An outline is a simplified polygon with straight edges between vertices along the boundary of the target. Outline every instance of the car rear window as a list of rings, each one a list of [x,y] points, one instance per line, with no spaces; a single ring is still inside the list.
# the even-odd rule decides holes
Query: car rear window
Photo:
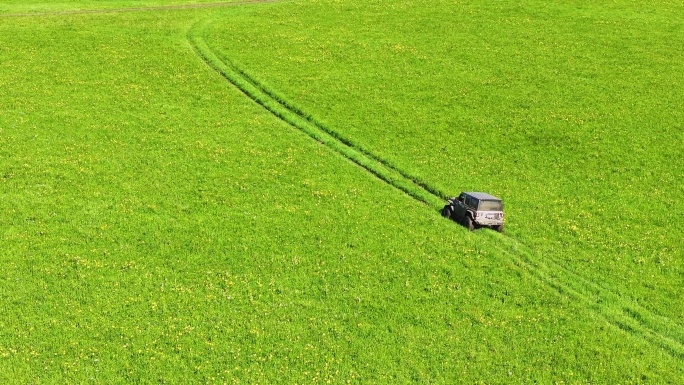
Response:
[[[502,211],[503,209],[503,205],[501,201],[493,201],[483,200],[485,201],[480,201],[479,205],[478,210],[485,211]]]

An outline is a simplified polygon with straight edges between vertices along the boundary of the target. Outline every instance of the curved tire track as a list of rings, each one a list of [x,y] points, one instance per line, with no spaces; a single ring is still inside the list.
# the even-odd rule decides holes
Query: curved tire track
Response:
[[[492,232],[484,232],[490,243],[502,253],[509,256],[517,267],[563,296],[567,296],[604,319],[608,323],[654,346],[679,359],[684,359],[684,327],[666,317],[660,316],[637,304],[633,299],[622,296],[571,270],[558,261],[539,255],[514,239]],[[266,88],[233,63],[229,58],[212,50],[204,40],[203,35],[211,21],[205,20],[192,27],[188,33],[188,40],[198,56],[210,67],[216,71],[248,97],[288,124],[328,147],[398,189],[437,210],[441,208],[446,195],[355,144],[310,116],[274,92]]]

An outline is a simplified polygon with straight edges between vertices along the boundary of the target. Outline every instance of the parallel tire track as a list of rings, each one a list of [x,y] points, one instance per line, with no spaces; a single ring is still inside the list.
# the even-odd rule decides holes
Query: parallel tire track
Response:
[[[559,294],[570,298],[584,307],[593,311],[610,324],[634,336],[662,349],[669,354],[680,359],[684,359],[684,328],[670,319],[656,314],[641,306],[629,297],[624,297],[572,271],[554,259],[544,258],[515,240],[493,232],[487,232],[486,235],[492,239],[491,243],[502,253],[511,256],[513,263],[531,276],[553,289]]]
[[[209,65],[248,97],[288,124],[328,147],[392,186],[437,210],[442,207],[445,196],[404,172],[341,137],[338,133],[334,132],[288,103],[280,100],[250,77],[246,76],[242,70],[238,70],[234,64],[228,60],[220,58],[204,41],[202,34],[206,27],[207,21],[196,24],[189,32],[188,38],[196,53]]]
[[[545,258],[513,239],[494,232],[484,232],[491,242],[501,253],[510,256],[516,266],[562,296],[566,296],[592,311],[610,324],[680,359],[684,359],[684,327],[666,317],[657,315],[637,304],[633,299],[622,296],[572,271],[556,260]],[[206,20],[195,25],[188,33],[188,40],[195,51],[202,60],[247,96],[285,122],[353,162],[394,187],[437,210],[443,206],[445,194],[401,170],[366,150],[361,148],[310,116],[281,96],[263,86],[225,56],[214,52],[205,42],[203,36],[210,22]]]
[[[234,64],[230,59],[220,52],[212,51],[222,63],[227,65],[240,76],[267,96],[276,101],[283,107],[287,109],[303,119],[318,129],[328,134],[344,145],[351,148],[361,153],[365,156],[398,174],[440,199],[440,203],[435,207],[440,210],[443,205],[443,201],[448,198],[447,194],[431,186],[426,182],[422,181],[419,177],[412,175],[397,167],[387,160],[380,157],[365,149],[361,146],[346,138],[314,117],[306,113],[281,96],[261,84],[244,70]]]

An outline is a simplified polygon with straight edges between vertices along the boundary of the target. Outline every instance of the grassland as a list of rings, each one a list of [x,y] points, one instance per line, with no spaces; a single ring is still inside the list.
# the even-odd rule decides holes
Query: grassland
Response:
[[[682,219],[684,162],[677,160],[682,149],[682,113],[684,69],[676,64],[682,61],[681,19],[682,6],[672,2],[659,2],[646,9],[628,4],[545,3],[413,2],[361,4],[319,2],[315,4],[298,3],[269,30],[259,32],[262,21],[274,17],[274,11],[263,11],[243,20],[244,24],[219,20],[208,34],[215,47],[267,88],[274,90],[344,137],[440,191],[483,190],[496,192],[509,202],[509,233],[539,253],[677,321],[684,313],[680,289],[684,283],[680,233],[677,228]]]
[[[245,2],[241,0],[225,0],[221,1],[215,0],[194,0],[190,1],[176,0],[62,0],[38,2],[28,2],[20,0],[4,0],[0,2],[0,14],[7,15],[30,14],[74,12],[107,12],[116,10],[129,12],[139,10],[142,8],[186,8],[210,6],[217,6],[230,3]]]
[[[549,66],[539,52],[517,60],[539,62],[531,73],[495,60],[516,49],[514,34],[487,28],[491,56],[483,56],[486,48],[466,44],[479,23],[507,20],[516,32],[550,40],[579,28],[553,9],[486,8],[481,4],[403,3],[293,2],[218,9],[91,15],[61,15],[6,19],[0,28],[0,378],[9,383],[285,382],[478,383],[678,383],[684,374],[679,338],[681,263],[670,216],[654,215],[649,222],[629,199],[639,191],[630,177],[645,185],[655,215],[679,208],[681,163],[664,160],[681,149],[680,71],[674,64],[682,50],[671,49],[658,60],[636,61],[634,65],[655,66],[672,89],[659,85],[647,103],[636,104],[639,87],[623,89],[623,98],[598,109],[590,122],[565,121],[589,101],[567,84],[521,80],[566,68]],[[224,76],[237,66],[273,95],[268,103],[286,100],[300,109],[349,144],[439,191],[485,189],[507,198],[510,235],[467,231],[439,217],[436,211],[355,164],[331,142],[314,141],[306,130],[286,123],[230,84]],[[678,23],[661,18],[665,6],[626,21],[658,20],[653,31],[629,30],[658,52],[657,36],[677,33]],[[596,73],[587,88],[637,81],[605,69],[609,80]],[[486,140],[464,149],[449,145],[467,137],[466,127],[484,132]],[[602,176],[610,181],[593,207],[585,194]],[[617,227],[601,221],[577,223],[582,212],[608,219],[624,216]],[[217,59],[212,68],[196,51],[200,40]],[[642,154],[633,149],[644,140],[644,147],[657,141],[661,150]],[[624,321],[624,303],[647,322]],[[592,22],[602,8],[597,6],[582,13]],[[538,92],[538,102],[523,106],[528,92]],[[641,161],[651,174],[626,167]],[[648,252],[662,252],[663,262],[648,258]],[[520,75],[519,83],[506,81],[509,72]],[[615,162],[616,172],[603,171],[606,162]],[[567,115],[548,116],[552,106]],[[614,125],[603,126],[611,111]],[[2,4],[17,11],[25,5]],[[534,216],[543,208],[549,217]]]

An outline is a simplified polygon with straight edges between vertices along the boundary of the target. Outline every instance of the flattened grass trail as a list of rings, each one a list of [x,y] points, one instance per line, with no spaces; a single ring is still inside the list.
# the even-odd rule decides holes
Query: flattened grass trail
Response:
[[[261,84],[248,74],[246,70],[238,67],[225,55],[210,48],[204,37],[207,29],[211,27],[212,20],[206,19],[194,25],[188,34],[188,39],[198,55],[212,68],[247,96],[280,119],[368,171],[380,179],[421,202],[425,203],[437,211],[443,206],[446,194],[402,170],[343,136],[338,131],[319,122],[284,95]],[[666,317],[657,315],[645,308],[629,297],[624,297],[573,271],[554,259],[540,255],[513,238],[487,232],[489,243],[511,258],[518,267],[528,272],[536,279],[561,295],[568,295],[580,304],[597,313],[607,322],[662,349],[677,358],[684,358],[684,328]]]
[[[509,256],[517,266],[560,294],[568,296],[581,305],[601,316],[607,322],[638,338],[641,338],[679,359],[684,359],[684,329],[670,318],[658,315],[640,305],[630,297],[624,297],[573,271],[551,257],[544,257],[514,239],[490,232],[486,235],[494,241],[490,243],[503,253]]]
[[[364,149],[343,137],[336,131],[328,128],[310,117],[285,99],[279,98],[272,92],[251,78],[238,68],[226,57],[221,57],[208,47],[202,36],[209,20],[196,24],[188,34],[189,41],[202,59],[247,96],[262,106],[274,115],[340,154],[401,191],[428,205],[437,211],[441,208],[447,195],[430,186]]]

